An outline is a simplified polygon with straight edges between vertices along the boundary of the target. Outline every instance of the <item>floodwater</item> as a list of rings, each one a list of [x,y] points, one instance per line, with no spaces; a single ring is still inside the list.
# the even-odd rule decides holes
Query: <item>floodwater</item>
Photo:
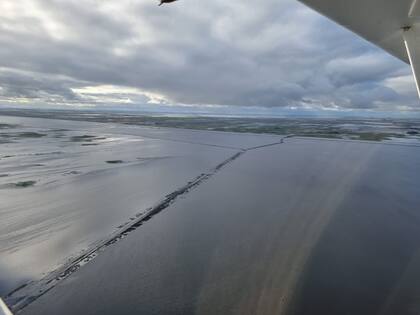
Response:
[[[192,179],[214,167],[237,152],[241,147],[267,143],[280,137],[252,137],[230,134],[225,138],[219,133],[192,132],[186,137],[187,131],[126,126],[121,125],[64,121],[47,119],[0,117],[0,296],[23,284],[38,279],[106,237],[160,200]]]
[[[94,259],[23,310],[23,314],[279,314],[360,314],[416,314],[420,312],[419,296],[420,290],[420,147],[340,141],[297,139],[291,138],[280,144],[247,151],[206,181],[188,193],[116,244],[111,245]]]

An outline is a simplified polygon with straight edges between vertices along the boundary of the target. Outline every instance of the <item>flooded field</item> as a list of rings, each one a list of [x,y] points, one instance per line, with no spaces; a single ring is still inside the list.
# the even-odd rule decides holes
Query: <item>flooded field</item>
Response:
[[[93,260],[61,281],[51,290],[23,309],[23,314],[321,314],[417,314],[420,310],[418,297],[420,293],[420,192],[420,148],[415,146],[369,143],[350,141],[288,138],[276,144],[243,151],[240,156],[129,234],[120,242],[110,245]]]
[[[420,145],[420,119],[411,117],[403,118],[382,118],[348,117],[334,118],[312,117],[308,118],[304,117],[216,117],[168,115],[163,113],[159,114],[144,114],[137,112],[118,111],[66,110],[6,109],[0,109],[0,115],[10,115],[14,116],[48,118],[95,122],[111,122],[137,126],[144,126],[167,127],[179,129],[185,128],[191,130],[183,135],[188,138],[192,130],[218,131],[254,134],[266,134],[289,135],[320,138],[357,140],[366,141],[388,141],[415,144]]]
[[[212,132],[206,138],[204,132],[173,131],[166,129],[133,127],[113,124],[102,124],[41,119],[0,117],[0,295],[4,295],[18,286],[40,278],[116,231],[122,228],[165,197],[201,174],[208,171],[238,152],[244,147],[278,141],[279,137],[251,137],[231,135],[224,138]]]

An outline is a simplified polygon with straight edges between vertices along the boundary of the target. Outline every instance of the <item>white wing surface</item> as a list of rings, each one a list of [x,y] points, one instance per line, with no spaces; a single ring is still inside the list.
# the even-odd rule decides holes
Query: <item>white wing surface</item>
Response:
[[[391,54],[404,61],[411,64],[414,75],[416,79],[417,88],[420,97],[419,85],[420,73],[420,0],[298,0],[319,12],[382,48]]]
[[[12,314],[6,305],[2,300],[0,297],[0,315],[12,315]]]

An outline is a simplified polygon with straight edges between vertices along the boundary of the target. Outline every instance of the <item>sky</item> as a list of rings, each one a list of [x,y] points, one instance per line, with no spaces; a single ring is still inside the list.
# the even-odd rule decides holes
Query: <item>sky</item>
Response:
[[[153,110],[198,111],[244,113],[322,112],[327,113],[393,112],[418,114],[420,106],[409,66],[308,8],[295,0],[182,0],[158,7],[158,0],[1,0],[0,5],[0,106],[11,107]]]

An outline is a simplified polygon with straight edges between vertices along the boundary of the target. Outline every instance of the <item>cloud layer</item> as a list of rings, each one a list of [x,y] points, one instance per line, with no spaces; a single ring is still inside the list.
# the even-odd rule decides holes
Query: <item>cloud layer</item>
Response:
[[[307,8],[295,0],[266,0],[257,2],[249,0],[214,0],[210,1],[182,0],[159,8],[154,0],[87,0],[83,1],[61,0],[2,0],[0,4],[0,104],[14,104],[86,106],[108,106],[154,104],[221,105],[330,109],[416,110],[418,101],[413,80],[408,66]]]

